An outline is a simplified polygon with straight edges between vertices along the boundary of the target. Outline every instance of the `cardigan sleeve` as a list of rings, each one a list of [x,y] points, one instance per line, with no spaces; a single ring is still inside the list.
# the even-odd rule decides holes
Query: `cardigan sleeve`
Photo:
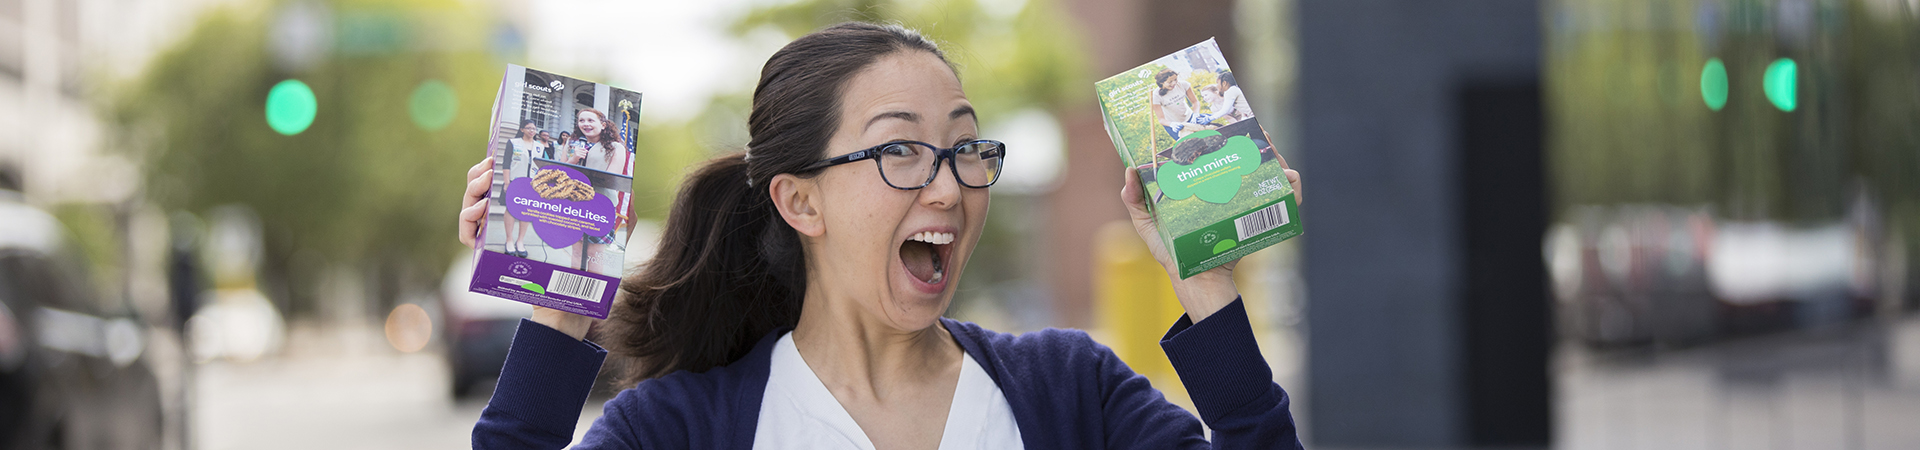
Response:
[[[1272,380],[1272,372],[1259,350],[1242,300],[1237,300],[1196,324],[1183,315],[1161,340],[1161,345],[1207,426],[1213,430],[1212,448],[1301,448],[1286,392]]]
[[[521,319],[493,395],[482,413],[472,433],[472,447],[478,449],[560,449],[568,445],[597,373],[607,354],[606,350],[590,342],[575,339],[549,327]],[[620,438],[609,434],[620,426],[610,423],[620,421],[612,407],[597,423],[582,443],[585,447],[620,448]]]

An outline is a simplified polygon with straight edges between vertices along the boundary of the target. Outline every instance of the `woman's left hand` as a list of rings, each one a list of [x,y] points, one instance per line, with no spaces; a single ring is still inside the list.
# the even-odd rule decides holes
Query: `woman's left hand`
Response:
[[[1146,192],[1136,170],[1129,168],[1123,169],[1125,181],[1120,194],[1137,234],[1145,242],[1156,261],[1167,271],[1178,299],[1192,321],[1196,323],[1240,297],[1231,275],[1238,260],[1230,262],[1185,279],[1180,279],[1178,269],[1160,237],[1157,224],[1146,208]],[[1289,168],[1283,157],[1278,159],[1295,194],[1296,202],[1302,200],[1300,174]]]

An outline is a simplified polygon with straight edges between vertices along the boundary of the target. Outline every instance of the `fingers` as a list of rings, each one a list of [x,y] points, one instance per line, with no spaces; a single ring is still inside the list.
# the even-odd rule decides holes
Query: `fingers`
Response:
[[[1300,188],[1300,172],[1295,169],[1286,169],[1286,185],[1292,185],[1294,188],[1294,204],[1303,204],[1307,202],[1308,194],[1304,194]]]
[[[459,238],[462,243],[470,247],[474,246],[480,227],[480,222],[486,216],[488,205],[483,202],[469,204],[459,212]]]
[[[1284,173],[1290,185],[1294,192],[1296,204],[1304,203],[1304,196],[1301,189],[1302,185],[1300,175],[1298,171],[1291,169],[1284,156],[1280,156],[1276,150],[1274,154],[1280,166],[1284,169]]]
[[[479,202],[490,189],[492,184],[492,176],[493,172],[490,170],[483,170],[477,175],[470,174],[467,184],[463,201],[463,208]],[[491,165],[489,160],[488,166]]]
[[[1145,191],[1137,171],[1130,168],[1126,168],[1123,175],[1125,180],[1120,194],[1121,198],[1129,213],[1135,219],[1150,217],[1146,210],[1145,201]]]
[[[467,177],[470,180],[478,176],[483,172],[489,171],[492,167],[494,160],[492,157],[483,157],[483,159],[470,168]]]

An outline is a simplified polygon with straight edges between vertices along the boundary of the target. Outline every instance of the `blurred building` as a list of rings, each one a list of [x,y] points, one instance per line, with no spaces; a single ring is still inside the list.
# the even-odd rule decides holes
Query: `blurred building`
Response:
[[[22,174],[24,193],[38,203],[69,202],[114,203],[132,198],[139,185],[137,163],[107,150],[105,131],[94,110],[100,94],[137,74],[153,56],[188,30],[208,7],[236,2],[225,0],[0,0],[0,133],[16,137],[0,143],[0,163],[15,165]]]
[[[1300,53],[1298,93],[1300,164],[1308,175],[1304,273],[1308,287],[1307,428],[1315,445],[1346,447],[1544,447],[1550,442],[1552,416],[1548,364],[1551,342],[1544,272],[1538,245],[1547,220],[1542,140],[1540,3],[1528,0],[1458,2],[1303,0],[1298,7]]]

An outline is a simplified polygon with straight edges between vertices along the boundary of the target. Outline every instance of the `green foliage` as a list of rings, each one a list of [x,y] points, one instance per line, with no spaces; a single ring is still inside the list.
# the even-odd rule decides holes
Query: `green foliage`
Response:
[[[72,255],[78,258],[74,263],[85,268],[80,279],[73,282],[86,284],[85,288],[93,290],[89,294],[98,299],[117,299],[119,286],[114,283],[122,277],[127,267],[119,242],[116,226],[119,221],[110,205],[83,203],[66,203],[52,206],[49,211],[62,225],[67,233],[65,244]]]
[[[143,76],[113,96],[108,120],[115,132],[113,148],[129,151],[143,162],[147,196],[163,208],[202,212],[219,205],[238,204],[253,209],[262,220],[267,276],[297,285],[288,292],[299,300],[301,279],[287,267],[294,254],[317,258],[333,265],[381,267],[402,273],[438,274],[457,248],[454,222],[466,167],[482,158],[486,135],[485,122],[503,65],[484,49],[483,33],[435,33],[439,29],[488,30],[491,24],[472,14],[450,14],[461,5],[451,0],[414,0],[402,2],[333,2],[329,5],[337,18],[335,51],[302,70],[280,69],[267,47],[272,8],[228,7],[209,14],[178,44],[155,59]],[[266,93],[273,85],[291,77],[305,81],[316,95],[318,113],[310,128],[295,136],[280,135],[269,128],[264,115]],[[410,120],[408,101],[415,87],[434,79],[451,88],[460,107],[447,127],[426,132]],[[400,23],[387,47],[352,46],[351,23]]]
[[[1920,29],[1913,15],[1876,13],[1869,2],[1819,2],[1807,36],[1769,26],[1770,2],[1724,2],[1717,8],[1702,8],[1703,1],[1661,1],[1559,0],[1550,7],[1574,21],[1546,34],[1545,99],[1548,135],[1548,169],[1557,206],[1645,203],[1710,205],[1720,217],[1732,220],[1771,220],[1806,223],[1840,220],[1852,195],[1864,188],[1897,217],[1920,197],[1920,115],[1920,57]],[[1785,57],[1799,62],[1794,84],[1768,78],[1768,67]],[[1787,112],[1768,99],[1768,82],[1776,92],[1790,84],[1798,107]],[[1702,75],[1710,67],[1724,68],[1724,84],[1716,84],[1720,74]],[[1714,32],[1696,31],[1699,23],[1719,23]],[[1702,85],[1718,88],[1703,97]]]
[[[699,119],[677,124],[647,122],[643,106],[642,121],[635,135],[636,160],[633,203],[637,217],[657,221],[664,221],[684,174],[709,156],[703,145],[696,138],[699,134],[693,125],[703,122]]]
[[[733,31],[741,35],[767,26],[793,38],[835,23],[853,20],[897,24],[918,30],[939,43],[951,62],[957,66],[971,102],[986,122],[1030,106],[1056,112],[1088,99],[1085,86],[1091,81],[1078,33],[1059,19],[1067,15],[1049,0],[1031,0],[1011,19],[999,19],[974,0],[889,1],[879,0],[804,0],[756,9],[734,22]]]

